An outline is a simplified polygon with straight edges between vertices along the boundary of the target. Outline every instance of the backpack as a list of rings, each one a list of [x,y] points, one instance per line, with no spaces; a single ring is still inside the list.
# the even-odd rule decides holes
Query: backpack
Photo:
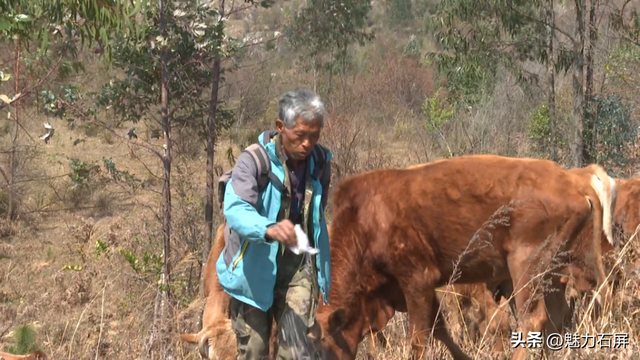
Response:
[[[288,193],[287,189],[278,178],[271,170],[271,162],[266,152],[265,148],[258,143],[254,143],[243,150],[243,152],[248,152],[251,156],[257,166],[257,175],[258,191],[261,192],[265,189],[270,181],[283,193]],[[314,170],[311,175],[315,180],[319,180],[322,176],[326,159],[326,151],[324,147],[317,143],[313,149],[311,154],[314,158]],[[226,186],[231,177],[233,168],[232,168],[219,177],[218,184],[218,200],[221,208],[223,207],[223,203]],[[270,142],[270,136],[264,136],[263,144]]]

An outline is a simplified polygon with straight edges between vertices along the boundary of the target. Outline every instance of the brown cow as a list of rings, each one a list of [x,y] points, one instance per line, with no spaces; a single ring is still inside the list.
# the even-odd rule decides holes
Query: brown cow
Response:
[[[615,260],[613,257],[616,256],[614,237],[623,238],[629,238],[634,234],[640,222],[640,178],[633,178],[629,179],[613,179],[616,185],[616,195],[615,206],[612,217],[612,225],[604,225],[605,228],[611,228],[611,233],[604,235],[600,244],[604,267],[611,271],[613,276],[611,289],[615,289],[618,281],[622,275],[618,270],[613,268]],[[588,277],[588,272],[584,272],[580,263],[574,263],[567,268],[567,276],[562,277],[561,281],[567,284],[569,289],[569,296],[574,297],[581,293],[591,290],[594,279]],[[578,241],[585,241],[592,237],[593,227],[592,223],[587,223],[584,228],[578,236]],[[578,172],[583,169],[571,169],[570,172]]]
[[[483,284],[456,284],[448,286],[448,294],[455,293],[458,298],[452,301],[452,297],[445,298],[439,297],[439,301],[453,309],[457,308],[463,315],[463,319],[468,326],[468,332],[472,339],[476,339],[481,336],[496,336],[498,341],[494,344],[493,350],[497,352],[504,352],[504,343],[509,333],[508,314],[504,305],[500,306],[495,302],[493,293]],[[229,298],[219,285],[216,274],[205,273],[204,290],[208,300],[203,319],[204,330],[197,334],[183,334],[182,339],[194,343],[201,342],[200,350],[203,357],[208,358],[206,354],[212,354],[212,359],[216,352],[223,359],[235,357],[233,334],[229,321],[226,317],[226,308]],[[218,236],[210,253],[209,262],[214,264],[224,247],[223,229],[222,225],[218,230]],[[391,309],[386,309],[379,321],[385,323],[395,312]],[[272,333],[272,348],[277,348],[277,337]],[[611,244],[603,238],[603,248]],[[206,345],[209,338],[211,349]],[[214,265],[210,265],[209,269],[215,269]],[[372,336],[372,341],[377,337]]]
[[[532,299],[530,308],[523,308],[531,294],[540,290],[526,285],[551,263],[552,252],[563,253],[566,249],[578,246],[580,254],[589,255],[599,252],[603,215],[602,204],[613,203],[615,188],[602,168],[592,166],[593,175],[587,180],[563,169],[554,162],[535,159],[519,159],[488,155],[469,155],[402,169],[377,170],[353,176],[342,181],[334,192],[333,217],[330,231],[333,273],[329,304],[321,304],[317,310],[315,331],[327,358],[354,359],[358,343],[369,330],[377,331],[387,322],[379,317],[381,308],[408,312],[414,353],[424,347],[431,327],[435,325],[434,336],[445,344],[455,359],[469,359],[450,337],[445,327],[434,324],[438,302],[433,289],[445,284],[455,271],[459,271],[458,283],[486,283],[490,289],[509,279],[513,282],[517,307],[522,321],[521,332],[543,331],[548,323],[545,304],[551,309],[556,308],[553,295]],[[593,240],[574,245],[573,241],[591,216],[596,230]],[[594,254],[593,261],[585,270],[596,273],[596,286],[605,281],[599,254]],[[511,359],[524,359],[527,349],[517,346]],[[554,312],[551,324],[561,321]],[[552,285],[560,287],[555,278]]]
[[[231,321],[228,316],[228,308],[230,297],[220,285],[216,269],[216,262],[225,247],[224,224],[218,227],[216,238],[213,243],[204,269],[203,286],[203,295],[207,299],[202,318],[203,329],[195,334],[181,334],[181,339],[189,343],[198,344],[198,349],[202,358],[207,359],[229,360],[237,358],[236,338],[232,328]],[[273,324],[270,345],[270,353],[274,354],[277,347],[276,324]]]
[[[456,303],[465,323],[469,325],[470,336],[478,336],[477,332],[485,332],[489,334],[495,334],[498,339],[494,347],[494,351],[500,351],[502,345],[508,338],[510,331],[508,321],[502,319],[508,319],[505,308],[498,305],[497,298],[501,298],[502,302],[511,296],[511,288],[506,284],[500,289],[488,289],[485,284],[454,284],[451,288],[467,301],[460,301]],[[568,286],[570,294],[577,295],[577,291],[582,292],[592,290],[591,285],[584,276],[579,266],[573,265],[568,266],[566,273],[570,276],[564,276],[559,280]],[[593,228],[591,223],[587,223],[578,237],[577,243],[591,240]],[[601,244],[603,254],[613,249],[613,234],[603,234]],[[592,167],[577,169],[568,170],[589,179],[593,171]],[[571,320],[571,310],[565,302],[563,302],[563,312],[566,316],[564,320],[565,324]],[[501,319],[492,323],[482,323],[482,319],[491,319],[495,311],[495,318]],[[627,190],[616,186],[616,195],[618,199]],[[603,222],[611,219],[611,215],[603,215]],[[473,302],[484,304],[484,307],[472,306]],[[618,208],[622,206],[622,202],[616,202]],[[603,228],[613,228],[609,223]],[[618,180],[611,179],[619,186]],[[612,206],[603,205],[605,209]],[[566,294],[563,290],[558,294]],[[497,292],[500,296],[494,296]],[[512,300],[510,306],[514,305]]]
[[[633,177],[635,178],[623,179],[616,179],[616,183],[618,188],[618,198],[623,200],[616,202],[615,221],[620,225],[622,233],[626,236],[630,236],[634,234],[640,222],[640,177]]]
[[[203,359],[231,360],[237,358],[237,352],[235,336],[228,315],[228,307],[230,296],[220,287],[215,267],[215,263],[225,246],[224,233],[224,225],[220,225],[204,269],[203,286],[203,295],[207,299],[202,319],[203,330],[195,334],[181,334],[181,339],[186,342],[198,345],[199,353]],[[380,329],[393,316],[395,311],[390,308],[386,308],[379,312],[378,324]],[[276,354],[278,339],[275,332],[277,327],[273,325],[270,341],[270,354]],[[379,333],[371,334],[370,339],[372,343],[384,340]],[[471,291],[478,291],[474,287]],[[366,355],[373,357],[372,353]],[[327,225],[328,231],[331,225]],[[483,285],[482,289],[487,289]]]
[[[202,358],[207,359],[218,359],[222,360],[233,359],[237,358],[237,353],[235,349],[235,338],[227,311],[230,297],[222,288],[219,283],[216,268],[216,262],[225,245],[224,238],[224,224],[218,227],[216,237],[213,243],[204,269],[203,286],[203,294],[206,299],[206,303],[202,318],[203,329],[196,334],[181,334],[181,339],[186,342],[198,344],[198,349]]]
[[[640,224],[640,178],[631,178],[629,179],[615,179],[617,191],[617,198],[613,218],[614,222],[612,227],[617,233],[613,235],[625,239],[629,238],[635,234],[637,228]],[[601,243],[603,259],[607,269],[612,271],[613,283],[613,289],[617,288],[617,283],[622,275],[618,269],[614,269],[616,252],[614,243],[603,241]],[[571,278],[564,278],[563,281],[567,282],[574,294],[585,291],[589,289],[589,285],[585,278],[585,274],[579,266],[569,266]],[[589,233],[594,230],[589,223],[580,235],[582,237],[587,237]],[[628,270],[634,270],[634,266]]]
[[[474,328],[481,332],[486,328],[486,334],[496,334],[496,338],[502,337],[502,342],[507,341],[510,332],[508,323],[500,322],[495,325],[481,323],[481,319],[491,318],[491,314],[496,311],[502,316],[502,312],[494,298],[487,296],[493,292],[486,288],[485,284],[456,284],[452,286],[455,292],[469,299],[468,301],[460,301],[457,305],[465,320],[470,326],[470,334]],[[631,178],[629,179],[615,179],[617,196],[612,228],[614,229],[612,236],[619,236],[626,238],[633,236],[640,223],[640,178]],[[574,300],[581,293],[592,289],[578,266],[572,265],[568,267],[568,276],[563,277],[561,281],[567,284],[567,296]],[[603,233],[601,244],[604,266],[609,272],[613,267],[614,246]],[[592,235],[593,228],[591,223],[587,223],[579,236],[582,242],[588,240]],[[622,274],[614,269],[612,289],[615,289]],[[471,307],[473,301],[485,303],[487,307]],[[635,264],[626,272],[633,272],[639,267]],[[499,341],[494,349],[499,352]],[[507,297],[511,294],[505,293],[501,296]],[[573,313],[572,309],[569,314]]]
[[[458,284],[452,285],[453,290],[464,299],[456,304],[463,315],[463,320],[470,325],[470,336],[478,336],[477,331],[484,331],[488,334],[495,334],[498,338],[503,337],[494,345],[494,351],[500,351],[509,333],[508,315],[504,306],[499,306],[496,299],[501,297],[503,301],[511,296],[512,289],[508,283],[503,283],[500,289],[488,289],[485,284]],[[592,285],[597,281],[594,277],[598,273],[591,272],[592,278],[587,278],[581,268],[580,261],[588,254],[578,254],[575,258],[573,264],[567,267],[565,271],[566,276],[560,278],[561,284],[567,284],[570,294],[574,297],[580,292],[593,290]],[[612,203],[603,204],[603,229],[610,229],[608,235],[603,231],[600,243],[603,255],[613,249],[614,242],[611,222],[613,218],[610,212],[615,212],[612,205],[622,206],[622,202],[615,202],[621,192],[628,193],[627,189],[620,189],[618,180],[609,177],[609,181],[616,182],[615,190],[612,194]],[[562,297],[566,291],[559,291],[557,302],[561,302],[565,325],[569,323],[571,319],[572,310]],[[579,244],[585,241],[591,241],[593,228],[592,223],[587,223],[573,244]],[[598,168],[591,165],[583,168],[568,170],[581,176],[589,182],[591,177]],[[491,319],[493,316],[494,322],[483,324],[482,319]],[[484,304],[484,307],[472,307],[473,302]],[[559,323],[553,330],[557,331],[561,325]],[[510,306],[514,306],[512,300]]]
[[[1,351],[0,352],[0,360],[47,360],[47,356],[43,353],[44,352],[38,351],[25,355],[16,355]]]

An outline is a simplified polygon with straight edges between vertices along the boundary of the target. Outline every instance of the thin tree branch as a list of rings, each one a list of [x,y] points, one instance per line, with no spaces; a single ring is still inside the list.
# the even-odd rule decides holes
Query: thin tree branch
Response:
[[[56,62],[43,78],[42,78],[34,85],[28,88],[23,90],[18,97],[14,99],[8,104],[4,103],[5,102],[0,103],[0,110],[4,109],[7,106],[12,105],[31,93],[36,89],[42,85],[52,74],[57,68],[61,62],[63,58],[64,53],[62,50],[60,56]]]

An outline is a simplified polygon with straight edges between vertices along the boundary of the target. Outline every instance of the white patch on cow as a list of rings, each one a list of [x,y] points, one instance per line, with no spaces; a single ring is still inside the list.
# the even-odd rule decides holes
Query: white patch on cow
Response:
[[[614,245],[612,230],[612,199],[615,195],[616,187],[615,189],[615,184],[611,185],[611,178],[607,176],[610,184],[611,193],[611,197],[607,196],[604,188],[603,179],[600,179],[597,175],[593,174],[591,181],[591,185],[596,192],[600,201],[603,213],[602,226],[608,241],[612,245]]]

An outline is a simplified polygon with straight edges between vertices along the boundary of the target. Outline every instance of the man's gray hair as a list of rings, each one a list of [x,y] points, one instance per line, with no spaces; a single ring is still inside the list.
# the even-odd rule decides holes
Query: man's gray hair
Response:
[[[320,120],[320,126],[323,127],[324,123],[325,108],[323,103],[317,94],[307,89],[300,89],[288,92],[282,96],[279,102],[279,118],[283,121],[286,128],[290,129],[294,127],[296,119],[300,118],[304,121],[311,122],[315,120]]]

